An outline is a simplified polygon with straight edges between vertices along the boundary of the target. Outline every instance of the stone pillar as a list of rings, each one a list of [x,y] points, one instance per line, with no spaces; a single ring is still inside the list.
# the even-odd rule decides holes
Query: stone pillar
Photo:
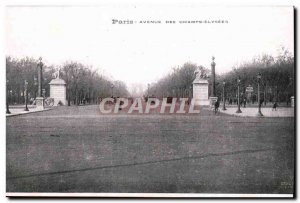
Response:
[[[206,106],[210,105],[209,104],[208,93],[208,86],[209,84],[207,80],[202,78],[196,78],[193,83],[193,98],[195,101],[195,105]]]
[[[216,97],[215,90],[215,69],[216,63],[214,61],[215,57],[213,55],[212,59],[211,68],[211,91],[209,101],[210,99],[210,106],[214,106],[215,103],[218,99],[218,97]]]
[[[213,60],[211,64],[211,83],[212,81],[211,88],[211,92],[210,96],[213,97],[217,96],[215,94],[215,69],[216,63],[214,61],[215,57],[212,57],[212,61]]]
[[[39,59],[40,61],[37,65],[38,67],[38,97],[42,97],[42,79],[43,81],[42,76],[42,71],[43,63],[41,62],[41,58]]]
[[[58,105],[60,101],[61,105],[67,105],[66,94],[66,85],[65,81],[59,78],[58,78],[51,80],[51,82],[49,83],[50,87],[50,98],[53,98],[54,100],[54,106],[58,106]]]

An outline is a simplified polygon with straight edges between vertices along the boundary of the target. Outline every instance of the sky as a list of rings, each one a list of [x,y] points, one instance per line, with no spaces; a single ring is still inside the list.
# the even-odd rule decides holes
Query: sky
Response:
[[[6,35],[6,55],[19,58],[26,56],[33,57],[37,59],[42,56],[44,63],[48,65],[53,65],[57,67],[67,61],[77,61],[91,66],[114,80],[123,80],[128,86],[139,83],[146,85],[156,81],[168,73],[173,67],[182,66],[186,61],[209,68],[212,56],[215,56],[216,68],[216,74],[230,71],[237,64],[250,60],[255,56],[266,53],[275,56],[282,45],[293,54],[294,46],[293,7],[200,7],[196,5],[172,5],[168,4],[152,5],[125,4],[121,5],[108,4],[99,6],[56,6],[44,7],[40,6],[6,7],[5,21]],[[225,20],[229,23],[207,24],[179,24],[184,20]],[[134,24],[112,24],[113,19],[125,21],[132,20]],[[144,24],[139,21],[162,21],[155,24],[148,23]],[[176,21],[176,24],[166,24],[165,21]]]

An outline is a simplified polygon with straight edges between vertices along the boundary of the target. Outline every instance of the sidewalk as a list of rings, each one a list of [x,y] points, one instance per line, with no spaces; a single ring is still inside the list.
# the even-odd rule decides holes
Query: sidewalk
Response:
[[[266,117],[294,117],[294,108],[290,107],[282,107],[277,109],[277,111],[273,110],[272,112],[272,108],[268,107],[264,108],[261,108],[261,111],[265,118]],[[223,113],[231,115],[239,116],[244,117],[256,117],[257,111],[258,113],[258,108],[254,108],[248,107],[245,108],[241,107],[241,109],[242,113],[236,113],[237,109],[237,107],[226,107],[227,110],[223,111],[221,106],[220,108],[220,112]]]
[[[24,108],[26,107],[21,108],[17,107],[18,108],[13,107],[8,109],[10,110],[8,111],[12,112],[10,114],[6,114],[6,117],[15,116],[19,115],[32,113],[45,111],[52,110],[52,108],[46,108],[42,110],[38,110],[38,109],[32,107],[28,108],[30,110],[28,111],[24,111]]]

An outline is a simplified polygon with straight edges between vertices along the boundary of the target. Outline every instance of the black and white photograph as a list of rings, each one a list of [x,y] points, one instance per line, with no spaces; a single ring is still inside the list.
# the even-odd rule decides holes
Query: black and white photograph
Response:
[[[6,5],[4,14],[5,52],[5,123],[5,188],[7,197],[102,197],[191,198],[295,198],[296,128],[295,10],[294,5],[236,6],[205,6],[195,3],[106,3],[94,5]]]

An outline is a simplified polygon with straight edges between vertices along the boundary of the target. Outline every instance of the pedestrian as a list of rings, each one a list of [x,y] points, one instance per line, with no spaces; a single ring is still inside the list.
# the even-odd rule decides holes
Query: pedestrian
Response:
[[[217,100],[214,105],[215,107],[215,113],[216,115],[219,109],[219,100]]]
[[[243,101],[244,107],[245,109],[246,107],[246,99],[245,97]]]
[[[260,105],[261,107],[264,101],[264,99],[261,99],[260,101]]]
[[[273,112],[274,110],[277,111],[277,102],[274,102],[272,110]]]
[[[261,108],[264,101],[265,100],[261,99],[260,100],[258,103],[259,107]]]

